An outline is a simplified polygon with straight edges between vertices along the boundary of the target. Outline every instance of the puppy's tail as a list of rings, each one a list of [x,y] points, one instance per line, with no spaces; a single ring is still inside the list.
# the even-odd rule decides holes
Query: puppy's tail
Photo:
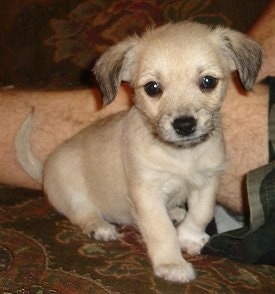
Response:
[[[33,179],[40,184],[42,184],[43,176],[43,164],[33,153],[30,147],[29,138],[32,130],[33,110],[27,117],[23,123],[16,136],[15,143],[16,151],[16,155],[17,159],[22,167],[29,176]]]

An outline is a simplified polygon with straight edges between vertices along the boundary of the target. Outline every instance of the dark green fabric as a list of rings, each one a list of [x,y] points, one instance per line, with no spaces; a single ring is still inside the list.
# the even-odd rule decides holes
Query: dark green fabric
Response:
[[[239,229],[219,234],[213,235],[208,243],[203,249],[203,253],[223,255],[240,262],[255,264],[261,263],[275,265],[275,163],[274,159],[275,133],[275,78],[269,77],[266,81],[270,87],[269,120],[269,140],[270,162],[266,165],[249,172],[247,176],[247,184],[248,198],[250,210],[250,217],[249,224]]]
[[[265,81],[270,87],[269,106],[269,159],[270,161],[275,160],[275,78],[273,77],[267,77],[265,80]]]

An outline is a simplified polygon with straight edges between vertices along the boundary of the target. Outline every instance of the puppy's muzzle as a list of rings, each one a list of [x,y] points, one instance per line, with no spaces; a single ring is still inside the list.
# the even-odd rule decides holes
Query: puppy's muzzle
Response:
[[[179,136],[183,136],[184,137],[192,135],[195,131],[196,130],[197,122],[195,118],[191,116],[183,116],[176,118],[172,123],[172,125],[175,131]]]

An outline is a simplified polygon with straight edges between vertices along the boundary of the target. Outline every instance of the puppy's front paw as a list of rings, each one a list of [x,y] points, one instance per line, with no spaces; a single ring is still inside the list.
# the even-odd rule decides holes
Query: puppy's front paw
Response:
[[[163,278],[168,281],[182,283],[186,283],[196,278],[195,272],[193,266],[189,263],[184,260],[183,259],[180,263],[174,264],[164,264],[154,267],[154,269],[156,276]]]
[[[187,253],[191,255],[196,255],[200,254],[201,250],[208,241],[210,237],[205,232],[201,233],[184,230],[179,232],[179,240],[181,249]]]

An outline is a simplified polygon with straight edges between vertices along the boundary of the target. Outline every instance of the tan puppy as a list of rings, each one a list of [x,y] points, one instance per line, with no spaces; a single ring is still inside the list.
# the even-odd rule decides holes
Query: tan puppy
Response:
[[[134,90],[133,100],[134,105],[131,109],[105,118],[93,124],[60,146],[50,157],[44,167],[32,154],[28,145],[28,134],[31,129],[31,116],[26,120],[17,137],[17,152],[19,161],[28,174],[40,182],[44,181],[44,188],[52,205],[86,233],[100,240],[110,240],[118,238],[119,234],[111,223],[137,225],[147,246],[155,274],[170,281],[187,282],[195,278],[193,266],[183,259],[181,249],[190,254],[198,254],[210,237],[203,231],[213,216],[213,211],[220,173],[224,166],[224,150],[220,110],[231,72],[237,70],[244,88],[248,90],[252,87],[261,63],[261,50],[257,44],[240,33],[221,27],[213,28],[190,22],[173,23],[148,31],[140,38],[136,37],[130,38],[110,48],[98,61],[94,70],[104,96],[105,104],[112,102],[121,81],[129,82]],[[183,203],[187,203],[188,211],[177,207]],[[179,224],[175,229],[171,220],[174,216]]]

